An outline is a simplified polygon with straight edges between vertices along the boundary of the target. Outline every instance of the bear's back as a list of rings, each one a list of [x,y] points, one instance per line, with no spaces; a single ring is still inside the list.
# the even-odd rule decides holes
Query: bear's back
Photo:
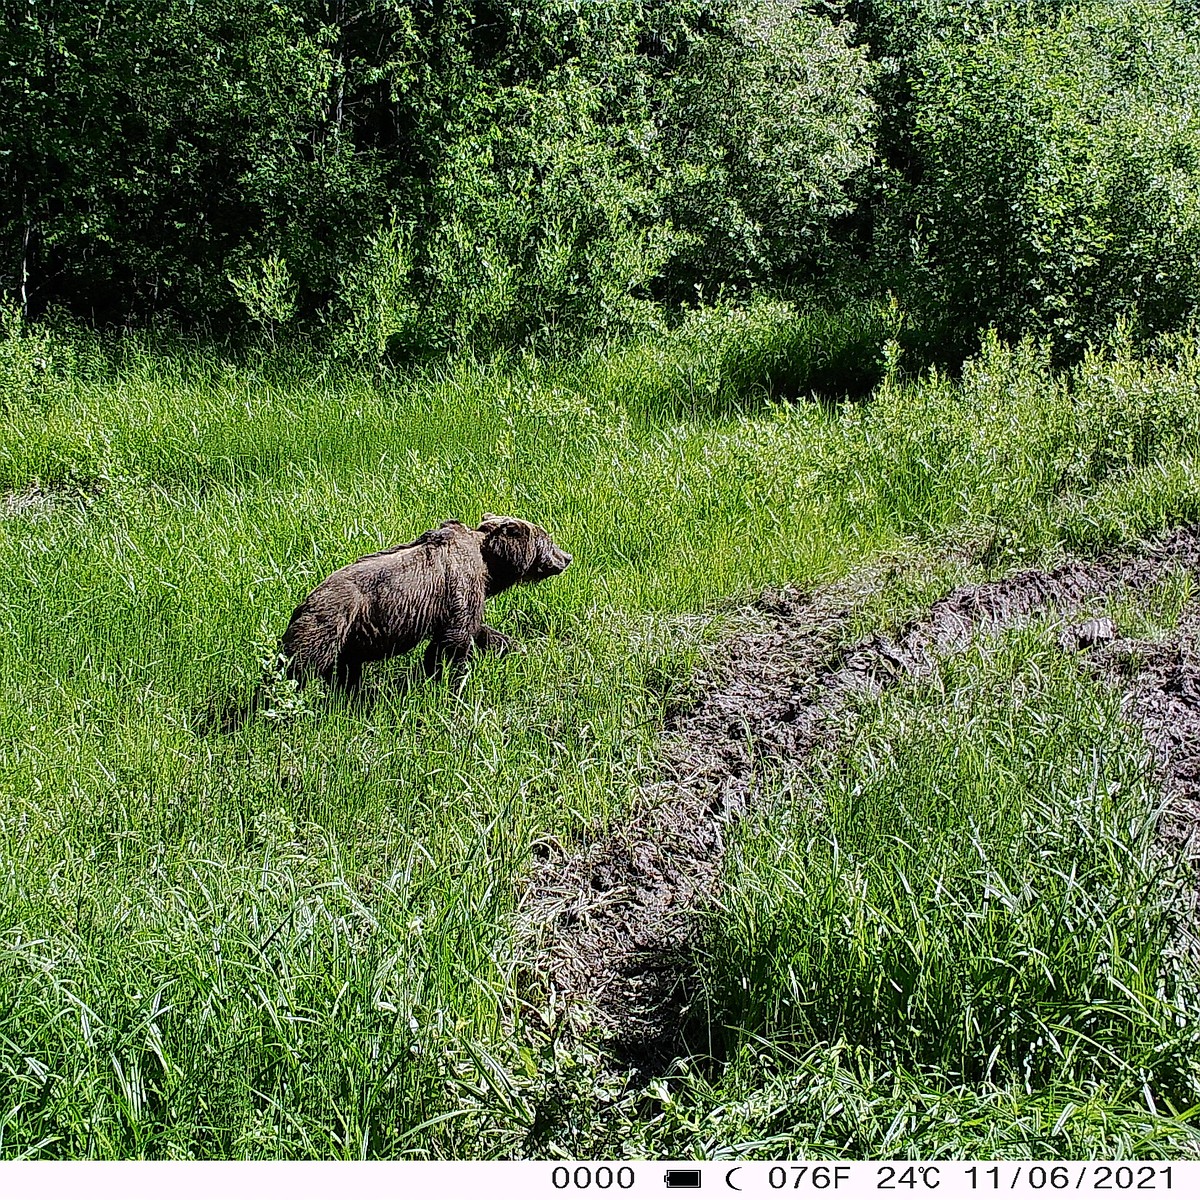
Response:
[[[429,596],[439,595],[450,577],[482,575],[484,569],[480,548],[481,538],[476,532],[456,522],[447,522],[440,527],[422,534],[414,541],[365,555],[336,573],[349,578],[367,593],[415,589]]]

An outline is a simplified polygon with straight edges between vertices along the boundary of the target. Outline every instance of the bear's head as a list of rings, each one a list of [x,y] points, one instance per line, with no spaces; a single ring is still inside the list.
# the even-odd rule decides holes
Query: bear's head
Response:
[[[493,595],[517,584],[533,583],[561,573],[572,562],[572,556],[558,547],[543,528],[521,519],[485,513],[478,532],[484,535],[481,551],[489,576],[488,595]]]

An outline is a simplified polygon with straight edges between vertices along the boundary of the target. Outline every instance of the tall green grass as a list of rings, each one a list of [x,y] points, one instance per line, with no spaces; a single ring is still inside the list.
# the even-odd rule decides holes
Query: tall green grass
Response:
[[[379,382],[333,374],[305,361],[228,364],[212,351],[165,353],[18,332],[4,343],[0,455],[0,1095],[0,1153],[54,1156],[252,1156],[497,1155],[570,1148],[537,1114],[538,1099],[582,1080],[591,1051],[546,1042],[540,990],[514,947],[510,922],[534,841],[578,839],[619,817],[653,766],[656,733],[724,604],[770,583],[827,581],[877,554],[966,539],[990,565],[1147,531],[1195,511],[1197,358],[1187,343],[1151,364],[1118,343],[1057,378],[1036,348],[987,344],[961,381],[902,381],[893,368],[869,404],[837,408],[806,402],[801,384],[833,344],[862,346],[883,363],[884,316],[820,317],[761,307],[714,317],[661,342],[561,363],[476,364]],[[225,730],[219,714],[249,696],[294,604],[333,567],[453,516],[473,522],[483,510],[518,512],[547,526],[576,561],[561,579],[498,599],[491,619],[523,641],[526,654],[477,664],[461,688],[423,681],[403,662],[373,669],[361,708],[316,696]],[[981,1053],[964,1025],[955,1055],[938,1066],[973,1087]],[[1105,992],[1106,1019],[1147,1032],[1158,1017]],[[942,982],[913,975],[932,1044],[944,1041],[935,1019]],[[563,1128],[593,1128],[589,1099],[569,1103]],[[909,783],[914,804],[933,784],[930,772]],[[1088,724],[1076,736],[1082,754],[1101,733]],[[1015,788],[1003,819],[1025,821]],[[1066,850],[1046,842],[1056,870]]]
[[[1052,631],[1035,626],[986,651],[981,648],[943,663],[936,678],[867,706],[846,749],[832,755],[739,846],[713,944],[715,1002],[726,1023],[793,1055],[841,1044],[853,1075],[905,1073],[945,1092],[1069,1099],[1100,1095],[1141,1114],[1140,1125],[1193,1112],[1200,1073],[1199,982],[1190,956],[1187,882],[1154,843],[1156,801],[1144,746],[1124,727],[1117,698],[1081,674],[1075,661],[1058,651]],[[1086,1145],[1087,1153],[1116,1153],[1120,1143],[1105,1138]],[[1039,1149],[1069,1153],[1071,1142],[1044,1135]],[[874,1152],[855,1137],[848,1150]]]

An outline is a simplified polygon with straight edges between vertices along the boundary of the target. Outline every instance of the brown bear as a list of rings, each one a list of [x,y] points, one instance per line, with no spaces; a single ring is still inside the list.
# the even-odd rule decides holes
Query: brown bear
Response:
[[[505,652],[509,639],[484,624],[484,600],[519,584],[536,582],[563,572],[573,557],[556,546],[545,530],[522,519],[485,514],[477,531],[451,519],[412,542],[367,555],[331,574],[295,609],[281,643],[291,677],[302,683],[314,677],[350,691],[359,686],[363,664],[406,652],[429,640],[423,663],[428,674],[439,675],[447,663],[461,663],[475,650]]]

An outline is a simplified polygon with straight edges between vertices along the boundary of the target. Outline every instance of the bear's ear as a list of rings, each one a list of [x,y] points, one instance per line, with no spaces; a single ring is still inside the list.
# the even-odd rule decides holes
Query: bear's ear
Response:
[[[523,523],[513,518],[484,512],[482,522],[478,531],[487,534],[502,532],[512,535],[519,533]]]

